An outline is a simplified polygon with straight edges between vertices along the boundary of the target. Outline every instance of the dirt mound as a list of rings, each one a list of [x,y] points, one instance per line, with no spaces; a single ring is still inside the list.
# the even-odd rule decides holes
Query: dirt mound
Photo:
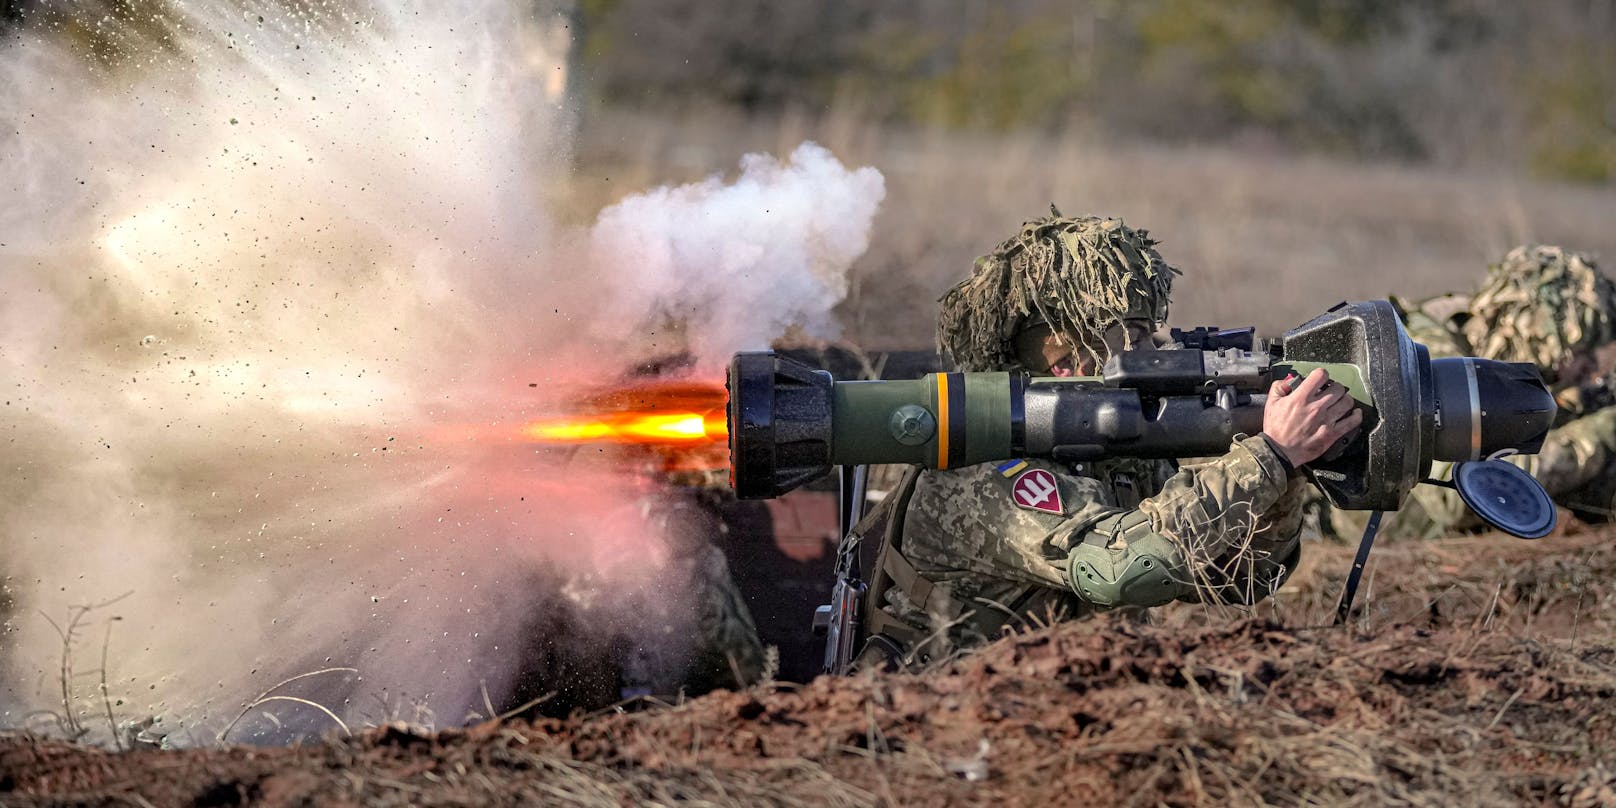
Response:
[[[1479,804],[1616,804],[1616,668],[1616,634],[1607,622],[1615,561],[1610,534],[1583,533],[1532,544],[1489,538],[1383,548],[1351,631],[1325,626],[1350,548],[1319,548],[1271,615],[1231,618],[1202,609],[1179,609],[1155,626],[1108,618],[1031,631],[925,674],[834,679],[716,694],[682,704],[557,721],[492,723],[423,735],[402,726],[376,727],[356,737],[294,748],[112,753],[51,741],[14,737],[0,743],[0,804],[480,804],[630,804],[698,800],[717,805],[1018,804]]]

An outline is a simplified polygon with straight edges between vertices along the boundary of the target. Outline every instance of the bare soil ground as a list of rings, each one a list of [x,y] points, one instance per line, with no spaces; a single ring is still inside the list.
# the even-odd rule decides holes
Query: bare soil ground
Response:
[[[1616,632],[1612,607],[1616,532],[1573,527],[1535,544],[1491,536],[1379,548],[1351,629],[1327,625],[1352,548],[1319,545],[1277,602],[1250,616],[1184,606],[1149,625],[1109,618],[1028,631],[923,674],[815,680],[557,721],[505,721],[427,735],[400,724],[302,747],[118,753],[15,734],[0,740],[0,805],[335,805],[654,804],[684,801],[715,805],[1083,804],[1616,805]]]

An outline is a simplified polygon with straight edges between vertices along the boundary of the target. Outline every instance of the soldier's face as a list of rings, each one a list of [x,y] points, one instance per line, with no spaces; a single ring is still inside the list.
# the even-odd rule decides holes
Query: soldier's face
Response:
[[[1090,346],[1069,336],[1063,337],[1050,331],[1044,338],[1040,352],[1045,364],[1043,375],[1064,377],[1097,375],[1107,358],[1113,353],[1124,350],[1154,349],[1151,322],[1144,319],[1131,319],[1114,324],[1104,333],[1104,345]]]

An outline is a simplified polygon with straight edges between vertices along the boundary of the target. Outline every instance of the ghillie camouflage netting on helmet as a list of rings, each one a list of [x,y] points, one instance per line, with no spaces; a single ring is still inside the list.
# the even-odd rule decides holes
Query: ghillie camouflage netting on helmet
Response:
[[[1612,340],[1616,326],[1616,284],[1599,272],[1594,257],[1553,246],[1529,245],[1512,249],[1501,262],[1490,267],[1488,277],[1468,306],[1470,315],[1461,328],[1477,356],[1504,361],[1531,362],[1550,375],[1576,351],[1593,349]]]
[[[1163,261],[1147,231],[1128,228],[1121,220],[1096,217],[1069,218],[1052,209],[1053,216],[1026,222],[1019,233],[976,261],[972,275],[942,296],[938,322],[938,347],[964,371],[1023,370],[1014,341],[1020,330],[1045,322],[1062,338],[1090,346],[1102,344],[1105,329],[1126,318],[1146,318],[1156,325],[1166,320],[1173,276],[1180,273]]]

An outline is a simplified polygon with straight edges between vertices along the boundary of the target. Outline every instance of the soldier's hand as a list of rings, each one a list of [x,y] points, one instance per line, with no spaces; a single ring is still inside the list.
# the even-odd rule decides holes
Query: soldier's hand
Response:
[[[1293,377],[1275,382],[1271,387],[1264,414],[1263,432],[1294,467],[1300,467],[1320,457],[1339,440],[1361,425],[1364,417],[1343,385],[1332,382],[1324,369],[1317,368],[1304,378]]]

